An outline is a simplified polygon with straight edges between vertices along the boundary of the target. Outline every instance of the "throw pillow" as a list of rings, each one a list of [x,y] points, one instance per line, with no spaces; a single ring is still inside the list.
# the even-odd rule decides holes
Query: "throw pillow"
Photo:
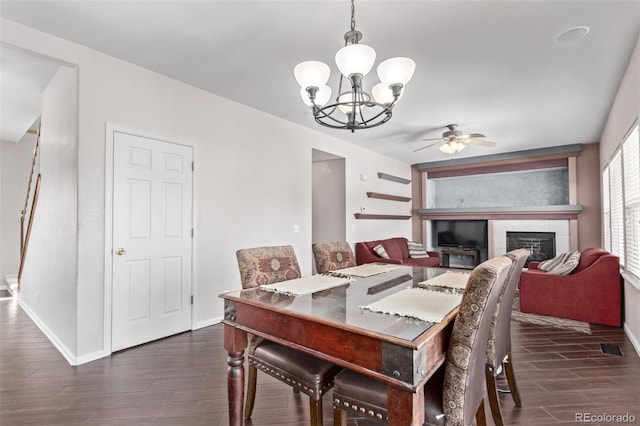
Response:
[[[386,259],[390,259],[384,247],[380,244],[376,246],[373,249],[379,257]]]
[[[538,269],[545,271],[551,274],[562,275],[569,275],[576,267],[580,260],[580,251],[575,251],[573,252],[567,252],[559,255],[552,259],[546,260],[542,262],[538,265]]]
[[[420,242],[407,241],[409,256],[411,258],[425,258],[429,257],[428,253],[426,251]]]

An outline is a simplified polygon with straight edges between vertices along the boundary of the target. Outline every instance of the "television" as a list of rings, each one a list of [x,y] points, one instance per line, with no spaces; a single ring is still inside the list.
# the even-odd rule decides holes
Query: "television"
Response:
[[[448,247],[455,247],[477,249],[488,247],[487,220],[436,220],[436,232],[437,246]]]

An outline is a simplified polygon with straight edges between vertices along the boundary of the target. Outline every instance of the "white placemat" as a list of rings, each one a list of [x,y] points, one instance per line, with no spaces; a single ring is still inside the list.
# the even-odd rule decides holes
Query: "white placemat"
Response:
[[[470,275],[470,273],[462,272],[456,272],[449,271],[430,279],[420,282],[419,285],[428,286],[434,286],[458,289],[465,289]]]
[[[463,295],[445,293],[418,288],[409,288],[396,293],[361,308],[375,312],[411,317],[430,322],[440,322],[450,312],[460,304]]]
[[[350,281],[348,278],[323,275],[315,275],[313,276],[306,277],[265,285],[259,287],[262,289],[282,293],[296,295],[302,295],[317,292],[349,283]]]
[[[329,272],[332,274],[359,277],[363,278],[383,273],[400,268],[400,265],[388,264],[365,264],[354,267],[346,268]]]

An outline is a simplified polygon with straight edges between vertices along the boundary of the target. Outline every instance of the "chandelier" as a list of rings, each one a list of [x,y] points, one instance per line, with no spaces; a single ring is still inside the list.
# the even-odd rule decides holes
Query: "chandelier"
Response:
[[[295,79],[301,87],[300,94],[305,104],[310,107],[316,122],[321,125],[336,129],[349,129],[352,133],[357,129],[376,127],[391,119],[393,107],[403,95],[403,89],[413,75],[416,63],[411,59],[404,57],[397,57],[386,60],[378,65],[377,72],[380,82],[373,87],[370,94],[363,89],[363,79],[372,68],[376,58],[375,50],[369,46],[359,43],[363,34],[355,30],[355,13],[354,0],[351,0],[351,29],[344,35],[345,45],[335,55],[336,64],[341,74],[338,89],[338,94],[330,104],[331,89],[327,84],[330,74],[330,68],[325,63],[317,61],[307,61],[299,63],[294,69]],[[343,83],[351,87],[343,91]]]

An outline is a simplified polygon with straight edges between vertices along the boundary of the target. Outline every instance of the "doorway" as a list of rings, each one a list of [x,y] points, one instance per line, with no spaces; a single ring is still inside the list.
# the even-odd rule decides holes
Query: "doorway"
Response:
[[[341,157],[323,151],[312,149],[312,243],[346,240],[346,192],[345,159]],[[313,273],[315,273],[315,262],[312,261]]]

